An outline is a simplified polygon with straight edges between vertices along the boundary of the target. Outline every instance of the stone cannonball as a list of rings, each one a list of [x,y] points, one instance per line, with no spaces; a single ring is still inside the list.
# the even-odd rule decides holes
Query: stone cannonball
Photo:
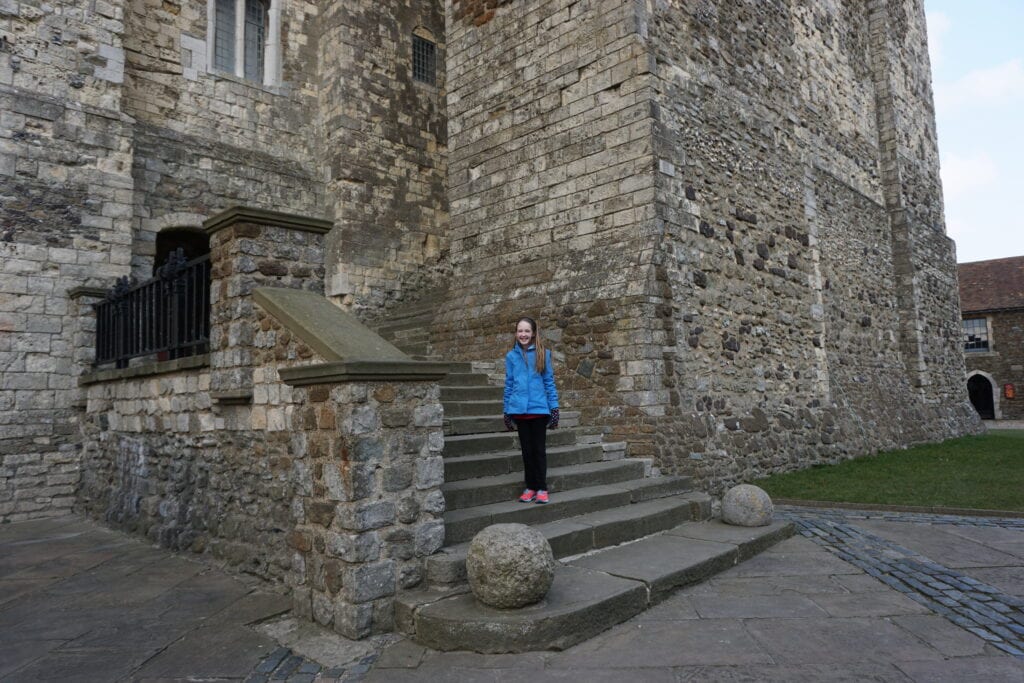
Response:
[[[550,544],[540,531],[522,524],[495,524],[480,531],[470,542],[466,563],[466,569],[470,586],[475,597],[484,604],[499,608],[517,608],[538,602],[546,595],[553,581],[556,564]]]
[[[728,490],[722,500],[722,517],[724,522],[733,525],[749,527],[764,526],[771,523],[773,515],[774,507],[770,497],[762,488],[747,484],[740,484]]]

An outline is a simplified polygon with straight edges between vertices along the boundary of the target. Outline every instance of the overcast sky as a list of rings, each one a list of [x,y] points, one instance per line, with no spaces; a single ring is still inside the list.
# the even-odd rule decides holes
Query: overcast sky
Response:
[[[1024,76],[1024,0],[925,0],[927,19],[948,235],[956,241],[959,263],[1024,255]]]

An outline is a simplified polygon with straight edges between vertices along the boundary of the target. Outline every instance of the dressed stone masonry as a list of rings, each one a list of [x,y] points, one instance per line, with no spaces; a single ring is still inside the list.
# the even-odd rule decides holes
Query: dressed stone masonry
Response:
[[[715,494],[761,475],[979,430],[964,390],[953,245],[945,233],[922,0],[737,3],[622,2],[618,0],[450,0],[446,2],[291,0],[269,3],[264,73],[249,79],[214,67],[215,2],[0,0],[0,521],[66,513],[75,503],[175,545],[203,544],[265,575],[286,576],[292,552],[281,539],[293,529],[267,513],[257,520],[254,501],[293,499],[295,447],[285,429],[294,394],[272,378],[264,404],[250,290],[272,284],[321,292],[363,320],[385,325],[401,306],[421,306],[415,324],[429,356],[491,364],[510,345],[509,322],[526,311],[537,317],[551,345],[564,402],[580,412],[581,438],[626,444],[625,456],[649,458],[658,473],[688,476]],[[89,413],[75,378],[91,369],[89,304],[121,276],[149,277],[159,247],[233,205],[325,218],[323,235],[253,218],[211,236],[218,272],[209,365],[162,365],[158,376],[113,375],[87,386]],[[434,43],[435,79],[413,78],[412,37]],[[418,382],[391,369],[383,381],[348,364],[323,382]],[[257,460],[233,459],[236,450],[258,452]]]
[[[208,369],[205,356],[95,373],[84,378],[88,395],[85,446],[86,470],[79,495],[84,508],[118,526],[144,534],[165,546],[202,553],[291,588],[297,611],[352,638],[390,630],[395,592],[421,584],[425,559],[443,544],[442,411],[436,381],[445,375],[440,364],[412,362],[327,301],[320,293],[323,273],[314,263],[325,231],[323,221],[237,208],[211,219],[213,323]],[[362,347],[391,363],[359,357]]]
[[[430,335],[436,352],[474,362],[499,357],[508,343],[507,321],[530,311],[560,355],[555,371],[566,403],[582,410],[581,421],[628,445],[628,455],[653,458],[662,474],[688,474],[715,494],[758,476],[975,431],[981,427],[965,398],[953,243],[945,234],[922,1],[692,3],[535,0],[484,2],[458,0],[448,5],[449,181],[453,278]]]

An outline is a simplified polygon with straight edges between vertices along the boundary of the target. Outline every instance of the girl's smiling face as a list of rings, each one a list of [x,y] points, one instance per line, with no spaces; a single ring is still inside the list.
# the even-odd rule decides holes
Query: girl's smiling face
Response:
[[[528,346],[533,339],[534,333],[530,324],[526,320],[518,322],[516,330],[516,339],[519,344],[525,348]]]

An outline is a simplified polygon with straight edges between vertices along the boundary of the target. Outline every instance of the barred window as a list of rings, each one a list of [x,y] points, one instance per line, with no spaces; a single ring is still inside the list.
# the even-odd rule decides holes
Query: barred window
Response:
[[[968,352],[980,352],[989,350],[989,336],[987,322],[987,318],[974,318],[972,319],[963,319],[962,325],[964,340],[964,349]]]
[[[412,37],[412,72],[414,80],[431,85],[436,85],[436,46],[434,42],[415,34]]]

